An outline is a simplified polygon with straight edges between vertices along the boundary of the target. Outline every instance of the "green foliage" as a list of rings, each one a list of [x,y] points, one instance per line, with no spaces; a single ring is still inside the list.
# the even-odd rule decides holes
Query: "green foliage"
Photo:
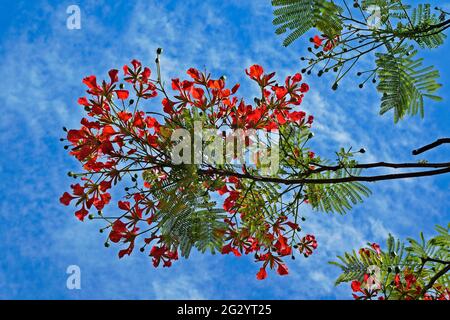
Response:
[[[436,30],[429,30],[429,26],[436,25],[440,22],[439,17],[431,13],[431,6],[428,4],[423,5],[421,3],[418,7],[413,9],[411,16],[410,22],[413,26],[413,30],[421,34],[420,38],[412,36],[412,37],[421,47],[426,48],[435,48],[443,44],[446,37],[446,35],[441,32],[436,32]]]
[[[442,86],[435,80],[439,78],[439,72],[431,67],[422,67],[423,58],[415,59],[417,51],[410,47],[400,47],[399,49],[386,53],[376,53],[376,64],[378,68],[379,83],[377,89],[382,95],[380,115],[394,109],[394,121],[396,122],[401,119],[406,115],[415,115],[419,112],[423,118],[424,112],[424,97],[437,101],[441,101],[440,97],[433,94]]]
[[[355,250],[349,253],[345,252],[343,256],[338,256],[339,262],[333,261],[329,263],[335,265],[342,269],[342,274],[337,279],[335,283],[337,285],[344,282],[349,282],[355,280],[361,281],[365,275],[372,266],[378,266],[381,270],[381,276],[385,279],[393,272],[388,270],[394,270],[397,268],[402,268],[406,254],[404,246],[399,240],[395,240],[393,236],[390,234],[386,242],[386,249],[379,256],[373,248],[368,248],[370,255],[357,253]]]
[[[332,89],[337,89],[340,81],[354,68],[364,55],[375,54],[375,69],[358,72],[358,76],[368,76],[359,84],[362,89],[370,79],[374,83],[380,80],[376,90],[382,95],[380,115],[393,110],[395,123],[406,116],[424,115],[424,99],[428,98],[437,101],[443,100],[435,93],[441,86],[437,81],[440,73],[432,67],[422,67],[423,59],[414,58],[418,52],[416,48],[425,49],[434,49],[443,44],[447,36],[443,33],[450,25],[450,20],[445,20],[448,14],[436,7],[433,12],[430,4],[419,4],[413,7],[398,0],[365,0],[355,7],[350,7],[343,0],[337,5],[335,1],[315,0],[273,0],[271,4],[275,7],[273,24],[277,26],[276,33],[281,34],[291,30],[283,44],[287,46],[311,29],[318,29],[320,38],[313,48],[309,48],[313,57],[303,59],[309,62],[304,71],[310,73],[315,68],[321,68],[318,73],[319,76],[332,70],[337,74]],[[372,21],[375,12],[380,21]],[[318,67],[321,62],[324,67]],[[376,26],[370,24],[376,22]]]
[[[274,17],[273,24],[278,26],[275,33],[282,34],[292,30],[283,42],[284,46],[288,46],[313,27],[315,27],[323,33],[331,37],[333,37],[341,32],[342,28],[342,22],[338,15],[343,9],[329,1],[321,0],[272,0],[272,5],[277,7],[274,11],[275,19]]]
[[[363,197],[368,197],[371,193],[369,189],[361,183],[357,182],[347,182],[349,183],[331,184],[309,184],[304,187],[303,190],[308,201],[314,210],[329,213],[335,213],[344,214],[352,208],[353,206],[363,202]],[[295,146],[301,146],[307,143],[311,136],[309,130],[295,130],[289,126],[279,131],[282,137],[280,141],[280,155],[283,173],[292,172],[293,179],[294,178],[302,175],[296,169],[303,168],[307,172],[310,165],[326,166],[330,163],[319,158],[315,159],[310,159],[307,153],[308,149],[303,148],[303,154],[297,158],[294,158],[295,152]],[[357,163],[354,159],[354,152],[342,149],[336,154],[338,158],[338,164],[343,168],[339,170],[313,173],[308,175],[308,179],[336,179],[360,175],[361,171],[353,168]]]
[[[195,166],[187,166],[171,170],[171,178],[163,181],[162,186],[158,186],[150,189],[155,197],[159,204],[156,218],[158,218],[161,232],[166,242],[174,247],[180,247],[181,255],[187,258],[194,246],[202,253],[209,249],[212,254],[223,247],[223,240],[219,230],[225,229],[225,224],[223,220],[226,216],[223,210],[216,207],[216,203],[210,199],[209,193],[202,188],[195,170]],[[146,181],[152,181],[148,172],[143,174]]]
[[[363,202],[363,197],[368,197],[371,193],[369,189],[364,185],[358,182],[348,182],[350,183],[330,184],[311,184],[306,187],[306,192],[309,202],[315,210],[326,212],[333,212],[341,214],[345,214],[349,210],[355,205]],[[349,168],[335,171],[336,172],[317,173],[311,176],[311,178],[319,179],[340,178],[359,175],[360,171],[361,170]]]

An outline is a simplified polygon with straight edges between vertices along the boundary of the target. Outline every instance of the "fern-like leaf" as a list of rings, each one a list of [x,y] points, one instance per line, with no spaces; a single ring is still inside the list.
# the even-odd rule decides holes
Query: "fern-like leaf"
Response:
[[[423,67],[422,64],[423,59],[413,59],[418,52],[411,47],[407,48],[402,47],[396,50],[392,50],[388,53],[377,53],[376,63],[378,68],[378,74],[380,81],[377,88],[382,95],[380,115],[394,109],[394,121],[397,122],[406,115],[415,115],[419,112],[423,118],[424,112],[424,98],[429,98],[438,102],[442,98],[433,94],[443,85],[436,82],[439,77],[439,72],[431,67]]]
[[[275,7],[273,24],[277,26],[276,33],[281,34],[285,33],[291,30],[291,32],[286,38],[283,43],[284,46],[288,46],[309,30],[315,27],[322,33],[329,37],[333,37],[341,33],[342,27],[342,22],[338,15],[342,12],[341,8],[332,2],[323,0],[272,0],[272,5]]]

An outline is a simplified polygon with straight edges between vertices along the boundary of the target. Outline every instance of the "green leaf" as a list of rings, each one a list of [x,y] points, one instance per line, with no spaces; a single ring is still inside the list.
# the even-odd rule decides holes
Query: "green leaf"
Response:
[[[380,114],[384,114],[390,110],[394,110],[394,121],[397,122],[406,115],[415,115],[419,113],[423,118],[424,112],[424,98],[429,98],[435,100],[440,100],[440,97],[433,95],[442,85],[435,80],[439,78],[439,72],[431,67],[423,67],[422,64],[423,59],[415,59],[417,51],[410,47],[401,47],[396,50],[392,50],[388,53],[376,53],[376,62],[378,69],[378,76],[380,80],[377,89],[382,94]]]
[[[316,28],[322,33],[331,38],[339,34],[342,29],[342,22],[338,15],[344,10],[332,2],[323,0],[272,0],[272,5],[275,7],[273,24],[277,26],[276,33],[281,34],[288,32],[289,29],[290,32],[283,42],[283,46],[288,46],[309,30],[312,28]]]

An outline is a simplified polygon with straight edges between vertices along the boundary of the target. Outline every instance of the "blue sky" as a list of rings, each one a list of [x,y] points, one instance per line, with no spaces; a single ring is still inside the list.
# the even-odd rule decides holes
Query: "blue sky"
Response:
[[[334,299],[351,297],[348,286],[333,286],[339,271],[326,263],[338,254],[371,241],[383,242],[389,232],[400,238],[415,236],[423,230],[429,237],[435,224],[448,224],[450,215],[449,197],[450,176],[372,184],[373,196],[345,216],[304,211],[308,219],[305,230],[316,235],[319,241],[318,253],[309,258],[289,262],[290,276],[280,277],[271,273],[266,281],[256,281],[257,266],[250,257],[215,256],[194,254],[190,259],[178,261],[171,269],[153,269],[149,258],[138,253],[119,261],[116,248],[103,248],[104,236],[97,231],[101,225],[91,222],[81,223],[74,218],[72,209],[61,206],[57,200],[71,182],[65,172],[78,169],[77,163],[68,156],[59,141],[62,126],[77,127],[81,114],[75,100],[83,93],[82,78],[88,74],[105,75],[110,68],[118,68],[135,58],[151,66],[157,46],[164,48],[163,66],[166,77],[181,77],[189,67],[206,68],[218,76],[225,74],[231,82],[241,82],[242,93],[250,96],[253,90],[249,81],[245,80],[244,69],[254,63],[262,64],[266,70],[278,71],[281,77],[297,72],[302,68],[299,58],[307,47],[307,41],[300,41],[287,49],[281,46],[282,38],[276,36],[271,21],[270,1],[254,0],[250,1],[99,1],[2,1],[0,5],[0,106],[0,143],[2,150],[0,161],[0,298],[26,299],[201,299]],[[307,79],[312,89],[302,106],[316,116],[314,150],[330,157],[341,147],[365,147],[368,151],[360,161],[416,161],[410,154],[412,149],[449,134],[450,108],[448,54],[450,47],[448,42],[438,50],[423,55],[442,72],[444,103],[427,103],[425,120],[408,119],[395,126],[390,116],[378,117],[378,97],[373,89],[361,91],[350,77],[336,94],[330,88],[330,81],[313,77]],[[66,267],[77,264],[81,269],[81,290],[67,290],[66,285]],[[81,7],[81,30],[68,30],[66,8],[73,3]],[[450,149],[444,147],[427,155],[433,161],[449,161]],[[443,1],[429,1],[441,5]]]

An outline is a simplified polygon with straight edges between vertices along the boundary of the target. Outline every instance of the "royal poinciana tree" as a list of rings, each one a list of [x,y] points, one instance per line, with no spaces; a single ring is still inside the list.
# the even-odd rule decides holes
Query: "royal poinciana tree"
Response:
[[[132,254],[135,248],[150,257],[154,266],[168,267],[181,256],[187,258],[193,249],[215,253],[253,256],[257,265],[256,277],[261,280],[267,277],[269,268],[281,275],[289,274],[286,258],[309,257],[317,248],[319,239],[302,231],[306,221],[303,213],[306,206],[319,211],[344,213],[371,193],[366,183],[388,180],[426,177],[450,172],[450,162],[442,163],[423,161],[408,163],[363,163],[359,161],[364,148],[337,150],[335,159],[326,159],[308,148],[308,142],[313,139],[314,117],[302,111],[301,104],[310,89],[300,72],[281,80],[257,64],[245,70],[249,80],[259,89],[259,95],[248,101],[239,95],[239,84],[227,85],[226,80],[192,68],[180,79],[163,80],[160,69],[161,49],[157,49],[156,76],[136,59],[119,70],[111,69],[106,80],[98,80],[93,74],[82,80],[87,87],[87,96],[79,98],[78,103],[86,112],[80,128],[67,130],[66,148],[82,165],[83,171],[68,173],[75,181],[59,200],[64,204],[76,206],[75,216],[83,222],[86,218],[105,222],[100,231],[105,234],[105,246],[119,244],[119,258]],[[325,15],[336,11],[335,5],[327,1],[280,1],[273,4],[283,6],[282,16],[288,17],[308,3],[311,13],[304,22],[316,21],[307,28],[303,25],[291,38],[290,42],[315,25],[324,28],[343,16],[331,17]],[[337,34],[325,33],[312,39],[320,53],[315,54],[317,63],[324,61],[324,56],[345,45],[341,33],[344,28],[335,28]],[[348,275],[354,261],[344,260],[343,271],[347,276],[339,281],[354,281],[352,288],[362,290],[367,269]],[[420,288],[425,291],[414,298],[442,297],[435,291],[434,283]],[[404,97],[400,99],[402,106],[396,108],[396,119],[401,118],[412,102]],[[415,150],[416,155],[448,141],[444,139]],[[386,261],[378,245],[371,244],[377,255],[376,266]],[[303,13],[294,13],[295,19],[283,28],[292,28],[301,20]],[[303,71],[309,73],[316,64],[315,60],[309,60]],[[421,90],[437,86],[426,80],[426,88],[414,81]],[[344,66],[332,66],[339,72]],[[392,293],[384,298],[400,297]],[[438,259],[430,254],[427,259]]]

